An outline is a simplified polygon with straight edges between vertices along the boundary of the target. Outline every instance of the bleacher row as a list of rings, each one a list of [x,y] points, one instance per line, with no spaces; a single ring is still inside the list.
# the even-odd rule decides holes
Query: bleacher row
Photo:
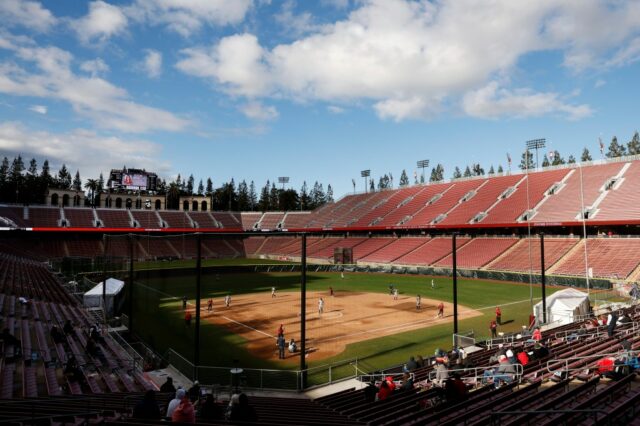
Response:
[[[473,225],[506,226],[525,222],[538,223],[578,223],[584,219],[587,223],[640,220],[640,208],[636,207],[639,196],[635,190],[640,183],[640,160],[620,159],[612,162],[584,165],[571,165],[557,169],[507,175],[453,180],[369,193],[347,195],[335,203],[326,204],[312,212],[183,212],[179,211],[71,208],[0,206],[0,223],[18,227],[129,228],[223,228],[252,230],[302,229],[307,228],[415,228],[439,226],[450,227]]]
[[[402,266],[427,266],[452,268],[452,237],[349,237],[307,237],[307,257],[325,262],[332,261],[335,248],[352,248],[354,264],[388,264]],[[588,267],[594,277],[613,279],[635,278],[639,274],[640,259],[637,255],[640,250],[640,238],[591,237],[586,240],[568,237],[546,237],[545,242],[545,272],[556,275],[585,276],[585,245],[587,254]],[[497,271],[541,273],[539,237],[526,238],[506,237],[477,237],[459,236],[456,241],[457,267],[463,269],[480,269]],[[244,242],[245,254],[249,257],[265,256],[283,259],[298,259],[301,254],[300,237],[249,237]]]

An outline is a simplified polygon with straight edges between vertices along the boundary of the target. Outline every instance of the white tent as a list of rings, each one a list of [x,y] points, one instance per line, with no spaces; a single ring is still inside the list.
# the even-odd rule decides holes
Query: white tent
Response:
[[[106,281],[106,308],[108,313],[113,313],[115,299],[124,287],[124,282],[114,278],[108,278]],[[101,282],[83,295],[83,303],[85,307],[102,307],[103,305],[102,301],[103,293],[103,283]]]
[[[546,298],[547,318],[547,323],[554,323],[558,325],[573,323],[576,317],[589,314],[589,301],[588,294],[573,288],[568,288],[557,292]],[[534,305],[533,313],[539,321],[542,321],[542,301]]]

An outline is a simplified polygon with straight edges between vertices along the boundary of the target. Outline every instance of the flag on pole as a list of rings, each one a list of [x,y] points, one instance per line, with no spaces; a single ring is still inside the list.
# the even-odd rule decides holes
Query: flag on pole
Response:
[[[352,177],[352,183],[355,188],[356,185],[355,179],[353,179]]]
[[[509,153],[507,153],[507,158],[509,165],[510,165],[512,161],[511,157]]]
[[[600,150],[601,154],[604,154],[604,145],[602,141],[601,137],[599,137],[599,142]]]

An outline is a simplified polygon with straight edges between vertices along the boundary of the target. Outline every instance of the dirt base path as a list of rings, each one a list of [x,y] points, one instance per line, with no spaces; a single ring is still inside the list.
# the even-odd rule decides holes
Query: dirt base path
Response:
[[[417,311],[415,297],[400,295],[396,301],[389,295],[377,293],[337,292],[332,298],[327,292],[307,292],[306,309],[307,359],[320,360],[342,352],[348,344],[426,327],[453,322],[453,304],[444,302],[444,318],[437,318],[437,306],[441,301],[422,298],[421,309]],[[300,346],[300,298],[298,292],[280,292],[272,299],[270,292],[234,296],[230,307],[226,308],[221,298],[214,300],[214,310],[208,313],[205,299],[201,313],[203,320],[227,327],[248,341],[247,349],[259,357],[267,359],[277,359],[276,335],[278,327],[283,324],[287,343],[293,337]],[[478,311],[459,305],[459,320],[481,315]],[[286,350],[286,357],[292,362],[299,359],[299,353],[291,354]],[[321,296],[324,300],[324,313],[318,314],[318,301]]]

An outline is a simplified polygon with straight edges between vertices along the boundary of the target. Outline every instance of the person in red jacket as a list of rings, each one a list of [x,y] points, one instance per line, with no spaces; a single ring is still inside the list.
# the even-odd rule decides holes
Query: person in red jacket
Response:
[[[172,422],[177,423],[195,423],[195,411],[193,405],[189,399],[188,395],[185,394],[178,406],[173,412],[172,417]]]
[[[377,400],[380,401],[387,399],[392,393],[394,391],[390,388],[389,383],[386,379],[382,380],[379,386],[379,390],[377,394]]]
[[[532,338],[537,342],[539,342],[542,338],[541,332],[539,327],[536,327],[536,328],[533,333]]]
[[[444,316],[444,306],[443,302],[440,302],[438,306],[438,311],[437,318],[443,318]]]
[[[522,351],[518,352],[517,357],[517,358],[519,362],[523,367],[527,365],[529,362],[529,358],[525,350]]]
[[[192,315],[190,311],[187,311],[185,314],[185,323],[188,328],[191,324]]]
[[[502,325],[501,322],[501,310],[499,306],[497,306],[495,312],[496,318],[496,322],[498,325]]]

